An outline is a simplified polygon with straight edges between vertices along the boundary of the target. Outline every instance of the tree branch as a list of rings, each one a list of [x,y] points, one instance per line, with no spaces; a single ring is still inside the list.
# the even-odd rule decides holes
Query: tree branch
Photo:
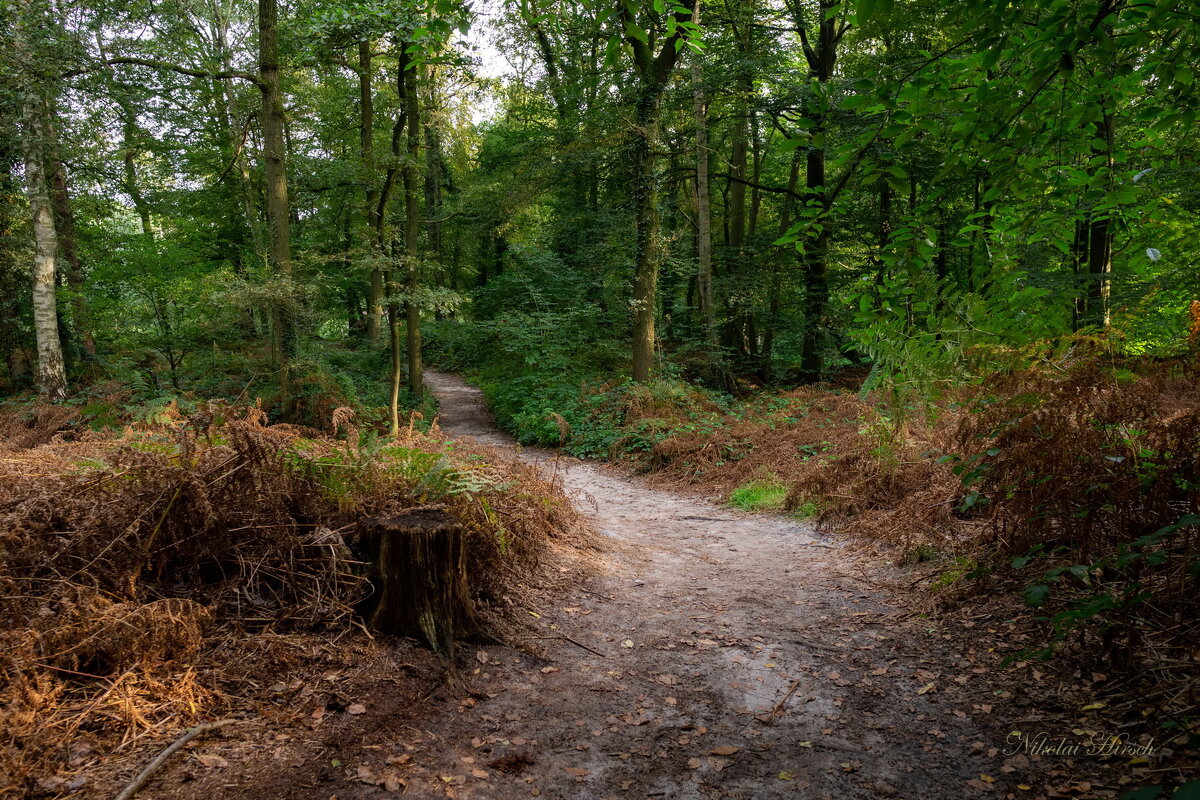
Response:
[[[102,60],[89,67],[81,68],[64,73],[59,77],[68,78],[83,75],[105,66],[122,65],[144,66],[155,69],[170,71],[191,77],[215,79],[238,79],[247,81],[257,86],[261,89],[263,85],[258,77],[250,74],[236,71],[214,71],[194,69],[158,60],[132,57],[116,57]]]

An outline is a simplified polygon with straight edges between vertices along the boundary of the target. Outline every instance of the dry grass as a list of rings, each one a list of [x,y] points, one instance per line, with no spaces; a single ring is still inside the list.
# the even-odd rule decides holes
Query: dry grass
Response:
[[[775,402],[742,413],[743,419],[731,421],[714,432],[680,433],[657,442],[648,462],[661,483],[693,486],[726,498],[739,487],[768,477],[782,482],[788,489],[786,508],[815,507],[820,524],[854,521],[844,529],[860,542],[891,549],[902,556],[912,548],[934,542],[940,547],[953,550],[961,546],[970,524],[953,516],[956,499],[961,495],[960,483],[947,466],[939,464],[933,452],[948,446],[952,438],[953,420],[945,416],[935,422],[889,419],[873,403],[857,396],[813,387],[789,391]]]
[[[677,410],[647,456],[638,456],[660,484],[689,487],[726,499],[741,487],[780,483],[788,488],[786,508],[810,514],[856,544],[887,553],[896,561],[933,561],[933,569],[909,585],[921,593],[916,604],[948,610],[969,603],[993,604],[998,593],[1018,596],[1026,585],[1046,584],[1050,596],[1025,622],[1054,648],[1073,654],[1067,662],[1125,676],[1127,697],[1153,698],[1164,714],[1192,714],[1200,701],[1200,653],[1194,645],[1200,628],[1200,528],[1192,524],[1163,536],[1155,533],[1200,510],[1200,394],[1194,357],[1156,361],[1119,358],[1084,344],[1025,368],[999,374],[943,406],[892,419],[875,400],[826,388],[806,388],[754,402],[703,426],[677,424]],[[1019,570],[1009,562],[1032,553]]]
[[[491,452],[451,444],[437,433],[423,434],[410,428],[394,441],[360,435],[345,409],[332,415],[346,439],[295,426],[267,424],[261,410],[212,406],[190,417],[108,433],[75,431],[71,416],[46,407],[1,420],[0,474],[0,695],[0,793],[34,787],[38,777],[70,766],[72,744],[84,741],[98,752],[109,751],[148,733],[164,733],[226,706],[221,671],[274,638],[353,628],[355,606],[372,591],[349,535],[358,519],[421,506],[443,508],[460,517],[472,532],[469,569],[481,611],[495,620],[505,616],[553,540],[582,542],[587,532],[561,490],[528,467]]]

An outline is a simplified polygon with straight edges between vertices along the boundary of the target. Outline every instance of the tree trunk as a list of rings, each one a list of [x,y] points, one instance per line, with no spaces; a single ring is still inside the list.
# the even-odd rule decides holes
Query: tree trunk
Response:
[[[391,364],[389,403],[390,421],[390,431],[393,436],[399,433],[400,426],[399,417],[399,397],[403,376],[400,334],[399,305],[395,302],[389,302],[387,306],[387,316],[389,328],[389,340]],[[391,280],[391,271],[387,275],[387,284],[391,294],[395,291],[394,285]]]
[[[685,1],[686,15],[680,11],[675,14],[676,31],[663,39],[657,56],[644,39],[627,33],[626,42],[632,50],[637,75],[634,93],[636,121],[631,150],[633,168],[631,198],[635,221],[635,266],[632,305],[633,316],[632,379],[639,382],[648,382],[652,375],[656,348],[655,319],[660,252],[659,233],[657,162],[662,97],[678,58],[682,28],[677,23],[691,21],[697,0]],[[619,4],[618,12],[629,31],[636,27],[631,17],[631,5]]]
[[[730,160],[729,205],[728,245],[732,254],[740,260],[745,240],[746,218],[745,198],[746,194],[747,141],[748,133],[748,115],[743,98],[739,98],[734,126]]]
[[[423,392],[423,370],[421,349],[420,312],[417,296],[419,285],[419,223],[421,135],[420,108],[416,67],[409,69],[405,79],[405,91],[404,102],[406,106],[408,162],[405,166],[404,177],[405,201],[405,226],[406,294],[405,307],[407,344],[408,387],[413,402],[419,402]]]
[[[659,217],[656,167],[659,138],[660,110],[662,88],[652,81],[644,80],[637,102],[637,129],[635,133],[634,154],[633,200],[636,223],[636,244],[637,250],[633,297],[633,352],[632,379],[638,382],[648,382],[652,376],[656,342],[655,316],[659,263]]]
[[[1086,324],[1097,326],[1107,330],[1111,322],[1111,284],[1113,232],[1108,211],[1092,217],[1089,225],[1087,266],[1089,279],[1087,295]],[[1105,158],[1106,172],[1111,178],[1114,135],[1112,118],[1108,110],[1102,110],[1102,118],[1097,124],[1097,140],[1103,143],[1103,148],[1093,148],[1094,155]]]
[[[40,394],[53,402],[65,400],[67,393],[65,370],[59,330],[56,295],[56,259],[59,246],[44,167],[49,130],[45,102],[34,87],[27,86],[23,100],[24,134],[22,138],[28,196],[33,219],[35,242],[32,296],[33,313],[38,355],[38,381]]]
[[[382,210],[379,206],[379,193],[375,185],[373,149],[373,115],[372,66],[371,41],[363,40],[358,43],[358,56],[360,107],[360,144],[363,179],[365,186],[365,205],[364,214],[367,227],[367,251],[373,253],[378,240],[377,233],[379,226],[377,216]],[[377,266],[371,270],[368,293],[367,337],[372,341],[378,340],[382,328],[384,286],[382,270]]]
[[[138,152],[136,120],[133,110],[122,103],[122,159],[124,167],[124,189],[134,204],[134,208],[139,217],[143,236],[148,240],[153,239],[152,223],[150,210],[141,191],[137,175],[136,158]]]
[[[60,156],[56,132],[47,108],[48,136],[46,143],[48,148],[47,169],[49,173],[53,212],[60,253],[67,263],[68,270],[67,275],[75,331],[86,353],[93,358],[97,355],[88,304],[84,292],[84,273],[78,253],[75,219],[71,205],[66,172]]]
[[[1072,306],[1072,332],[1078,332],[1084,323],[1087,313],[1088,288],[1084,283],[1084,276],[1087,270],[1089,247],[1089,224],[1085,217],[1075,221],[1075,231],[1071,251],[1071,261],[1072,271],[1075,278],[1075,288]]]
[[[268,262],[280,285],[275,291],[290,293],[292,270],[290,248],[290,214],[285,160],[284,109],[279,75],[278,54],[278,15],[277,0],[259,0],[259,75],[262,98],[262,123],[264,158],[265,219],[268,232]],[[272,341],[279,385],[282,410],[286,417],[293,413],[289,369],[296,345],[293,315],[290,308],[290,297],[276,297],[272,303]]]
[[[831,225],[828,219],[826,176],[826,116],[823,110],[814,109],[807,115],[816,122],[812,130],[812,144],[807,155],[807,186],[809,196],[822,210],[817,229],[808,234],[805,249],[806,280],[805,285],[805,328],[802,346],[801,371],[807,380],[820,380],[824,370],[822,347],[824,319],[828,295],[827,259]],[[839,4],[836,0],[819,0],[817,40],[813,46],[800,26],[811,77],[824,87],[831,80],[836,62],[836,48],[839,36],[836,12]],[[797,15],[800,8],[797,2]]]
[[[431,68],[426,77],[429,101],[426,110],[424,126],[425,154],[425,173],[424,180],[425,214],[429,220],[426,225],[427,241],[426,255],[435,265],[440,266],[442,262],[442,230],[443,166],[443,156],[441,146],[441,135],[438,125],[437,111],[438,107],[436,77]]]
[[[753,242],[757,232],[761,208],[762,196],[761,183],[763,159],[764,161],[763,143],[761,139],[759,119],[754,109],[749,109],[751,134],[750,138],[751,150],[750,154],[751,174],[751,197],[746,236],[749,241]],[[753,92],[752,83],[747,86],[747,92]]]
[[[394,518],[362,520],[358,526],[363,548],[377,569],[378,593],[376,602],[368,617],[370,627],[381,633],[422,638],[442,657],[452,661],[456,641],[478,635],[480,629],[470,592],[466,568],[466,528],[447,512],[436,510],[415,510]]]
[[[710,360],[716,357],[718,343],[713,296],[711,205],[709,178],[709,153],[708,130],[700,58],[692,56],[691,70],[696,128],[696,158],[697,260],[696,301],[705,340],[710,350],[709,356]],[[700,25],[700,3],[696,3],[692,21]]]
[[[231,202],[240,204],[241,221],[244,232],[243,243],[247,238],[256,256],[261,259],[264,251],[260,221],[252,182],[247,164],[245,141],[247,130],[240,139],[231,138],[229,143],[232,147],[229,172],[231,184]],[[230,9],[215,1],[211,5],[214,44],[220,57],[223,71],[233,71],[232,56],[228,43],[229,17]],[[218,79],[226,127],[234,137],[235,108],[233,78]],[[251,336],[255,335],[255,315],[252,309],[248,316],[247,331]]]
[[[768,296],[768,311],[767,324],[763,333],[760,376],[765,383],[774,379],[773,364],[773,353],[775,337],[782,308],[782,294],[784,274],[779,265],[783,263],[795,263],[781,259],[771,259],[772,273]],[[791,227],[795,206],[795,191],[798,184],[802,155],[800,148],[796,148],[793,153],[787,186],[788,193],[784,195],[776,235],[781,239]],[[797,256],[793,248],[792,253],[793,259]]]

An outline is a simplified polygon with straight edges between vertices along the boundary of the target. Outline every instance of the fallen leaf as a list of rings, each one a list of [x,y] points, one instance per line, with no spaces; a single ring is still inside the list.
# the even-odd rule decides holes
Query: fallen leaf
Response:
[[[590,775],[590,771],[584,768],[572,767],[563,767],[564,771],[577,779],[581,779],[586,776]]]
[[[475,655],[476,660],[483,664],[487,664],[489,659],[487,652],[480,650]]]
[[[473,769],[472,772],[472,776],[476,778],[481,780],[485,780],[489,777],[489,773],[485,770],[479,769]]]
[[[365,714],[367,710],[366,706],[360,703],[352,703],[347,708],[347,713],[351,715],[360,715]]]
[[[712,755],[723,756],[733,755],[740,751],[740,747],[729,745],[715,747],[710,751]]]
[[[935,684],[931,682],[918,689],[917,694],[922,695],[932,692],[936,690]]]
[[[223,768],[228,766],[228,761],[224,758],[215,754],[203,754],[195,756],[198,761],[207,768]]]
[[[543,668],[539,671],[543,674],[548,674],[560,671],[557,667],[548,666]]]
[[[624,648],[633,648],[634,644],[632,640],[628,639],[622,641],[621,646]]]

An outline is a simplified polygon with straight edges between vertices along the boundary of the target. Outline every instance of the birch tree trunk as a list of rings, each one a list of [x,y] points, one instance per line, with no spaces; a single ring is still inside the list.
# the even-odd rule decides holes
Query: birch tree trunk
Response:
[[[38,355],[38,380],[40,393],[54,403],[66,399],[67,389],[62,348],[59,333],[56,293],[56,260],[59,243],[52,211],[45,170],[46,143],[49,135],[45,104],[35,88],[27,86],[23,102],[23,149],[28,197],[32,213],[35,242],[32,296],[33,313]]]
[[[66,171],[61,159],[57,133],[52,121],[52,113],[48,105],[46,109],[47,137],[43,140],[46,148],[46,168],[49,174],[49,187],[60,252],[67,265],[67,276],[74,329],[86,353],[93,358],[97,354],[88,303],[83,291],[84,281],[83,267],[78,252],[75,219],[71,204]]]

